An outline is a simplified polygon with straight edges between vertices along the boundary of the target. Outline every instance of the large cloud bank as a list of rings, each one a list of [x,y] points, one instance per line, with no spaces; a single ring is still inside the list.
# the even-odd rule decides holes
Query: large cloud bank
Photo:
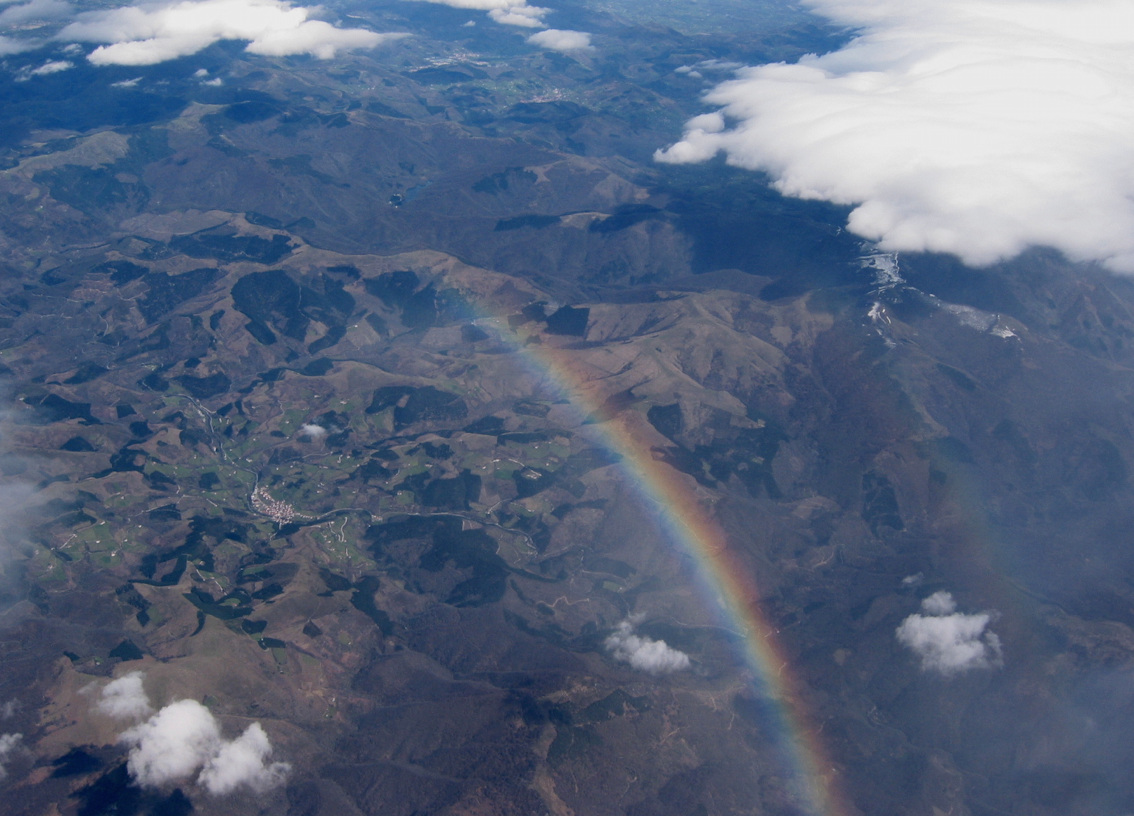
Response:
[[[1003,665],[1000,638],[987,628],[992,618],[990,613],[965,614],[956,611],[956,604],[950,592],[940,591],[923,600],[921,606],[923,614],[911,614],[895,630],[898,641],[913,651],[920,658],[922,670],[949,676],[976,669],[986,669]]]
[[[653,674],[664,674],[686,669],[691,665],[687,654],[671,647],[666,642],[635,634],[636,620],[632,618],[621,622],[616,629],[605,641],[605,647],[617,661],[628,663],[633,668]]]
[[[887,250],[938,251],[956,254],[969,264],[982,265],[1011,257],[1030,245],[1055,246],[1073,260],[1102,262],[1113,270],[1134,273],[1134,22],[1134,5],[1124,0],[809,0],[815,11],[859,32],[845,48],[827,55],[739,70],[736,78],[718,85],[705,99],[719,110],[688,121],[682,140],[655,156],[663,162],[699,162],[723,152],[731,164],[769,172],[783,194],[855,206],[848,227]]]
[[[171,703],[154,713],[142,687],[142,673],[134,672],[108,684],[103,690],[97,705],[101,712],[123,719],[148,718],[123,732],[119,739],[130,746],[127,768],[134,781],[141,786],[156,787],[193,778],[212,795],[223,795],[244,787],[261,793],[283,782],[290,770],[288,763],[269,762],[272,751],[270,742],[260,723],[253,723],[235,740],[223,738],[219,724],[207,708],[194,700],[181,700]]]
[[[320,20],[308,19],[313,9],[292,6],[281,0],[185,0],[181,2],[152,3],[84,13],[60,31],[59,38],[71,41],[103,43],[88,56],[94,64],[149,65],[193,54],[221,40],[246,40],[249,53],[272,56],[307,54],[326,60],[342,50],[370,48],[399,35],[378,33],[364,29],[342,29]]]

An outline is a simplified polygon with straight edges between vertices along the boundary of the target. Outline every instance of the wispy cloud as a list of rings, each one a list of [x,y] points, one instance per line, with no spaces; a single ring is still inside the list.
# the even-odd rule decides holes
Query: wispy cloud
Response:
[[[0,35],[0,56],[6,56],[24,52],[39,47],[42,43],[32,40],[23,39]]]
[[[429,2],[461,9],[485,11],[494,22],[501,24],[529,28],[545,28],[544,30],[528,37],[528,42],[539,47],[564,53],[594,50],[591,44],[591,35],[585,32],[553,29],[546,29],[544,19],[552,10],[548,8],[528,5],[527,0],[422,0],[422,2]]]
[[[19,448],[13,444],[12,432],[16,426],[11,415],[6,408],[0,408],[0,589],[6,589],[8,582],[19,582],[17,575],[8,568],[29,549],[27,537],[28,525],[36,509],[34,497],[36,491],[29,474],[34,462],[18,452]],[[0,405],[7,403],[6,384],[0,383]]]
[[[988,612],[969,614],[957,612],[956,603],[950,592],[940,591],[922,600],[921,608],[924,614],[911,614],[896,629],[897,640],[918,655],[923,670],[949,676],[975,669],[985,669],[1002,666],[1002,651],[999,637],[987,628],[993,616]]]
[[[606,648],[616,660],[627,663],[636,669],[653,674],[665,674],[690,668],[690,660],[687,654],[671,647],[665,642],[636,634],[635,629],[640,619],[634,617],[620,622],[614,633],[607,637],[604,644]]]
[[[74,67],[74,63],[66,60],[49,61],[33,69],[29,72],[31,75],[40,76],[58,73],[70,69]]]
[[[698,162],[723,152],[731,164],[770,172],[778,189],[788,195],[854,205],[848,228],[889,250],[944,251],[977,266],[1010,257],[1031,245],[1054,246],[1076,261],[1100,261],[1115,270],[1134,273],[1134,160],[1129,134],[1134,131],[1134,11],[1128,3],[1104,0],[810,0],[813,9],[858,33],[844,48],[830,54],[740,70],[736,78],[720,84],[705,97],[718,111],[689,121],[681,140],[656,156],[665,162]]]
[[[6,766],[10,758],[14,754],[20,749],[22,742],[22,735],[18,733],[5,733],[0,736],[0,779],[6,778],[7,774]]]
[[[683,65],[675,69],[675,73],[696,78],[703,78],[705,73],[712,73],[733,72],[743,67],[741,63],[726,60],[714,59],[700,61],[693,65]]]
[[[441,5],[446,5],[454,8],[483,11],[512,9],[526,6],[526,0],[422,0],[425,2],[429,2]]]
[[[0,26],[4,26],[39,21],[44,21],[69,16],[73,11],[71,4],[60,0],[31,0],[31,2],[21,3],[13,3],[0,12]]]
[[[59,33],[60,40],[101,43],[88,57],[94,64],[149,65],[193,54],[221,40],[245,40],[250,53],[274,56],[308,54],[326,60],[345,50],[370,48],[403,35],[381,33],[359,28],[343,29],[320,20],[308,19],[315,9],[295,7],[281,0],[183,0],[179,2],[151,3],[83,13]]]
[[[421,0],[436,4],[449,6],[454,8],[488,12],[490,17],[496,22],[507,25],[514,25],[526,27],[542,26],[542,17],[551,12],[551,9],[527,5],[526,0]]]

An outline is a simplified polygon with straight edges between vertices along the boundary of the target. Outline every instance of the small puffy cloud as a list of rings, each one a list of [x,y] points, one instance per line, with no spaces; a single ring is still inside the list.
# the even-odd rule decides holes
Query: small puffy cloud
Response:
[[[259,793],[279,785],[285,778],[291,767],[285,763],[267,763],[273,749],[260,723],[252,723],[238,739],[223,744],[218,752],[206,762],[198,780],[211,794],[220,795],[226,794],[246,785]]]
[[[127,766],[130,774],[138,785],[155,787],[170,782],[178,782],[188,779],[220,751],[221,743],[220,730],[210,711],[195,700],[180,700],[166,706],[143,723],[128,730],[121,735],[121,740],[131,746]]]
[[[950,592],[945,591],[938,591],[923,600],[921,606],[923,611],[930,615],[938,616],[949,615],[956,611],[956,604]]]
[[[316,439],[326,436],[328,432],[327,428],[317,424],[309,423],[301,426],[299,429],[300,434],[309,436]]]
[[[64,40],[101,43],[88,57],[94,64],[149,65],[193,54],[221,40],[246,40],[249,53],[274,56],[309,54],[322,59],[329,59],[342,50],[373,47],[402,35],[382,34],[364,29],[341,29],[322,21],[307,19],[313,9],[294,7],[281,0],[183,0],[179,2],[152,3],[84,13],[60,32],[59,37]]]
[[[505,9],[491,9],[488,13],[492,20],[500,24],[534,28],[543,26],[542,18],[550,13],[551,9],[533,6],[521,5]]]
[[[13,754],[19,750],[22,739],[22,735],[18,733],[5,733],[0,736],[0,779],[4,779],[7,775],[6,764]]]
[[[922,601],[922,614],[915,613],[909,616],[896,629],[897,640],[918,655],[923,670],[949,676],[971,670],[998,667],[1002,665],[1002,651],[999,637],[987,628],[993,617],[987,612],[968,614],[956,612],[956,604],[950,593],[940,590]]]
[[[581,51],[589,51],[594,50],[591,44],[591,34],[584,32],[571,30],[547,29],[527,37],[528,42],[545,49],[567,53]]]
[[[1117,271],[1134,273],[1134,153],[1129,136],[1134,130],[1134,23],[1129,4],[1112,0],[810,0],[808,6],[857,34],[843,47],[833,53],[744,69],[705,97],[722,115],[721,124],[700,118],[689,123],[681,140],[655,157],[668,163],[699,162],[722,152],[731,164],[769,173],[782,194],[854,206],[847,227],[888,251],[938,251],[956,254],[967,263],[981,265],[1012,257],[1030,245],[1053,246],[1075,261],[1098,261]]]
[[[133,671],[107,684],[102,690],[95,708],[102,713],[118,719],[130,719],[141,720],[154,712],[143,686],[143,672]]]
[[[282,783],[291,769],[287,763],[269,761],[273,748],[260,723],[253,723],[235,740],[226,740],[217,721],[207,708],[194,700],[181,700],[170,703],[154,714],[143,688],[143,673],[132,672],[105,686],[96,705],[99,711],[119,718],[146,719],[122,733],[119,739],[130,747],[126,766],[135,783],[144,787],[159,787],[168,783],[179,783],[193,778],[212,795],[225,795],[244,786],[259,793]]]
[[[606,648],[616,660],[630,664],[633,668],[653,674],[665,674],[689,668],[690,660],[687,654],[671,647],[666,642],[635,634],[635,619],[629,619],[620,623],[613,634],[607,637],[604,644]]]

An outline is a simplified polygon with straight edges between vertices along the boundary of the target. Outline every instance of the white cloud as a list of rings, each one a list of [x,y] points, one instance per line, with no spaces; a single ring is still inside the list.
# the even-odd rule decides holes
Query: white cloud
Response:
[[[128,730],[121,735],[121,740],[131,745],[127,765],[130,775],[139,785],[152,787],[188,779],[219,752],[222,743],[219,728],[210,711],[195,700],[180,700],[167,705],[145,722]]]
[[[526,0],[423,0],[423,1],[467,10],[486,11],[492,20],[500,24],[534,28],[543,26],[543,17],[550,13],[551,9],[527,5]]]
[[[326,428],[317,424],[311,423],[301,425],[299,432],[301,433],[317,439],[326,436],[328,432]]]
[[[20,744],[22,740],[22,735],[18,733],[5,733],[0,736],[0,779],[4,779],[7,775],[7,771],[5,765],[14,753],[20,748]]]
[[[688,655],[681,651],[673,648],[664,642],[635,634],[635,619],[631,618],[620,623],[615,632],[606,638],[604,645],[616,660],[630,664],[633,668],[655,674],[662,674],[686,669],[691,665]]]
[[[42,44],[37,41],[14,38],[0,35],[0,56],[6,56],[24,52],[35,48]]]
[[[132,672],[108,684],[102,691],[96,707],[102,712],[119,718],[148,719],[122,733],[119,740],[131,746],[126,767],[137,785],[156,787],[197,777],[197,782],[213,795],[224,795],[243,786],[260,793],[280,784],[290,771],[290,765],[281,762],[267,763],[273,748],[260,723],[253,723],[235,740],[224,740],[219,724],[207,708],[194,700],[176,700],[153,714],[142,683],[144,675],[140,672]],[[3,759],[3,744],[0,740],[0,763]]]
[[[743,64],[732,61],[716,59],[709,59],[700,61],[694,65],[683,65],[675,69],[675,73],[688,75],[698,78],[703,76],[702,71],[707,72],[718,72],[722,73],[733,72],[743,67]]]
[[[341,29],[322,21],[307,19],[314,9],[295,7],[281,0],[183,0],[179,2],[152,3],[84,13],[60,32],[60,39],[85,42],[108,43],[95,49],[88,57],[95,64],[149,65],[195,53],[220,40],[247,40],[249,53],[276,56],[308,53],[320,59],[332,58],[339,50],[370,48],[402,35],[379,33],[363,29]]]
[[[133,671],[109,683],[102,689],[99,701],[96,706],[101,713],[120,719],[141,719],[154,713],[143,687],[143,672]]]
[[[991,613],[967,614],[956,612],[956,604],[950,593],[940,590],[922,601],[922,611],[927,614],[911,614],[896,629],[897,640],[920,657],[922,670],[935,672],[948,676],[971,670],[998,667],[1002,665],[1002,651],[999,636],[987,629],[992,617]]]
[[[422,0],[424,1],[460,9],[487,11],[495,9],[502,10],[525,6],[525,0]]]
[[[31,0],[31,2],[10,5],[0,12],[0,25],[10,25],[35,21],[47,20],[70,15],[73,11],[73,7],[63,0]]]
[[[946,591],[939,591],[922,600],[921,609],[929,615],[950,615],[956,611],[956,603],[951,594]]]
[[[34,513],[34,497],[36,490],[29,479],[36,466],[35,461],[15,452],[9,432],[11,416],[6,407],[0,409],[0,450],[10,461],[10,475],[0,475],[0,587],[7,587],[9,581],[19,582],[19,571],[10,569],[13,556],[26,551],[29,514]],[[7,384],[0,382],[0,404],[4,398]]]
[[[380,43],[402,38],[406,34],[379,34],[363,29],[339,29],[325,22],[316,20],[307,22],[293,29],[268,31],[251,42],[247,48],[248,52],[268,56],[283,56],[302,53],[310,54],[320,59],[331,59],[340,51],[374,47]]]
[[[59,60],[55,61],[50,61],[30,71],[31,75],[47,75],[56,73],[67,70],[74,67],[74,63],[66,60]]]
[[[496,8],[488,10],[489,17],[495,22],[500,24],[534,28],[543,26],[543,17],[550,13],[551,9],[533,6],[519,5],[504,9]]]
[[[591,37],[589,33],[571,30],[547,29],[527,37],[528,42],[545,49],[567,53],[577,51],[587,51],[594,50],[591,44]]]
[[[788,195],[854,206],[848,227],[889,251],[943,251],[979,266],[1007,258],[1032,245],[1055,246],[1075,261],[1097,260],[1118,271],[1134,273],[1134,73],[1134,5],[1119,0],[809,0],[815,10],[859,32],[846,47],[826,55],[741,70],[735,79],[720,84],[705,97],[724,116],[691,120],[681,141],[656,155],[661,162],[697,162],[723,152],[731,164],[770,172],[778,189]]]
[[[220,750],[205,764],[198,781],[213,795],[223,795],[245,785],[260,793],[279,784],[285,779],[290,767],[285,763],[266,763],[272,752],[270,741],[259,723],[252,723],[238,739],[222,744]]]

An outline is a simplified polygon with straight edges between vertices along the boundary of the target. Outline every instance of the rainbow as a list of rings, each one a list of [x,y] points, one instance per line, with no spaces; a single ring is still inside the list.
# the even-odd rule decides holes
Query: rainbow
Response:
[[[548,344],[528,345],[502,319],[488,318],[503,338],[513,344],[534,376],[570,402],[581,418],[593,421],[587,427],[599,444],[617,456],[627,482],[644,504],[656,511],[661,527],[694,562],[700,579],[716,598],[724,619],[739,635],[745,662],[756,678],[766,699],[767,719],[800,792],[802,810],[812,816],[845,816],[849,811],[838,788],[836,772],[808,718],[789,667],[789,661],[776,642],[775,632],[758,605],[759,594],[746,566],[742,565],[730,548],[725,533],[696,498],[687,477],[655,459],[648,430],[639,412],[604,413],[605,396],[572,360],[570,352]]]

